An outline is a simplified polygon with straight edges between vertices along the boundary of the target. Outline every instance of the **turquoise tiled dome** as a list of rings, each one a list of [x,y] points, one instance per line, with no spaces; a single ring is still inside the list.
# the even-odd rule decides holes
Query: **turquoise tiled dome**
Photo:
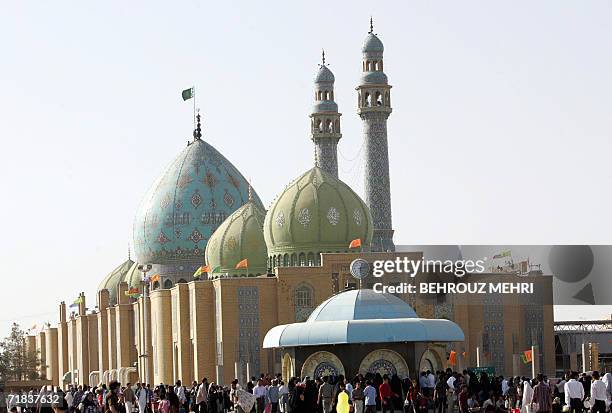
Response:
[[[325,65],[320,65],[319,71],[317,73],[315,77],[315,83],[334,83],[335,81],[335,77],[332,71]]]
[[[200,139],[195,139],[178,156],[155,182],[144,199],[135,217],[133,233],[135,251],[138,263],[171,264],[203,263],[206,245],[213,232],[231,214],[248,201],[249,184],[240,172],[222,155],[208,143]],[[254,202],[261,206],[260,197],[253,191]]]
[[[367,54],[382,54],[384,51],[384,47],[382,42],[374,33],[369,33],[364,42],[362,49],[362,53]]]

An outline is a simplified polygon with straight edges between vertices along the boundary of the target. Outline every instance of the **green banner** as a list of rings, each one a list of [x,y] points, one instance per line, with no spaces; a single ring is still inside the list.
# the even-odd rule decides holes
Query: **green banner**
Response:
[[[488,376],[492,376],[495,375],[495,367],[489,366],[485,367],[470,367],[466,370],[473,372],[478,376],[483,372],[487,373]]]

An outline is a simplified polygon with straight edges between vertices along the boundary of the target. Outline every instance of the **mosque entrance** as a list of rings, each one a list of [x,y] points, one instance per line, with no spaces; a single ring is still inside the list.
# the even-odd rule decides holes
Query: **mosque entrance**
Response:
[[[381,349],[370,352],[362,361],[360,365],[359,372],[363,374],[371,373],[391,376],[396,375],[401,378],[409,377],[409,369],[403,357],[397,352],[387,349]]]
[[[432,350],[428,349],[422,354],[419,366],[419,371],[425,371],[429,370],[434,373],[437,371],[441,370],[441,364],[438,357]]]

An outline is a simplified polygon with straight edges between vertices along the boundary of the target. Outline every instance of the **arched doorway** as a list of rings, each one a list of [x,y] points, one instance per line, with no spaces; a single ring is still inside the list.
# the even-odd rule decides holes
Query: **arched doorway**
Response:
[[[379,373],[382,375],[386,374],[390,376],[395,374],[402,378],[409,377],[409,368],[404,358],[398,353],[392,350],[384,349],[371,351],[362,361],[360,365],[359,372],[364,375],[368,373]]]
[[[309,376],[313,379],[318,377],[331,376],[335,377],[346,374],[341,360],[334,354],[326,351],[320,351],[315,353],[314,353],[307,358],[302,367],[301,373],[301,377]]]
[[[442,365],[440,360],[438,356],[433,350],[428,349],[422,354],[419,366],[419,371],[424,371],[429,370],[434,373],[440,370]]]
[[[290,378],[294,376],[294,368],[293,363],[291,357],[288,353],[285,353],[283,357],[282,364],[282,374],[283,380],[286,384],[288,382]]]

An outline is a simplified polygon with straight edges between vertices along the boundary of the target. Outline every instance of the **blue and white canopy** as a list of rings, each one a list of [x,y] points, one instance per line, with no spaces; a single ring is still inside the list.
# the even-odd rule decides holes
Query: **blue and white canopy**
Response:
[[[331,297],[316,308],[306,322],[276,326],[267,332],[263,342],[263,348],[295,347],[302,346],[361,343],[418,342],[455,342],[464,340],[464,333],[458,325],[451,321],[443,319],[421,319],[407,303],[394,295],[375,292],[369,289],[347,291]]]

